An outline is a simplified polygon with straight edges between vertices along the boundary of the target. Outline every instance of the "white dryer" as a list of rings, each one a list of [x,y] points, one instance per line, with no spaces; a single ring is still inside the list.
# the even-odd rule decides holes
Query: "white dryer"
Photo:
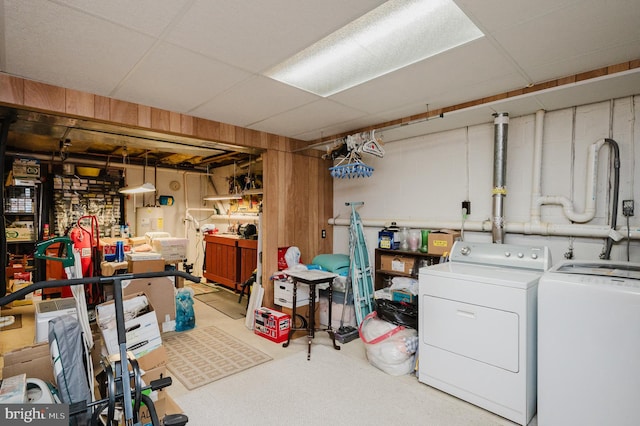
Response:
[[[640,425],[640,264],[606,261],[571,261],[559,264],[543,275],[539,283],[538,328],[538,425],[543,426],[568,425]]]
[[[419,381],[439,389],[523,425],[527,425],[536,412],[536,334],[537,288],[540,277],[551,265],[550,251],[545,247],[529,247],[503,244],[455,242],[448,262],[420,269],[419,282]]]

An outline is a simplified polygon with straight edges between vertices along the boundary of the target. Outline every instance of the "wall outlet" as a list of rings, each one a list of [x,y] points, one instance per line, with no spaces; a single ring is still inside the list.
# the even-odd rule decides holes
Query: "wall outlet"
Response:
[[[466,207],[466,213],[468,216],[471,212],[470,207],[470,201],[462,201],[462,209],[465,209]]]
[[[622,203],[622,212],[625,217],[634,216],[634,201],[632,200],[623,200]]]
[[[323,239],[326,238],[326,230],[323,229],[321,232],[321,236]]]

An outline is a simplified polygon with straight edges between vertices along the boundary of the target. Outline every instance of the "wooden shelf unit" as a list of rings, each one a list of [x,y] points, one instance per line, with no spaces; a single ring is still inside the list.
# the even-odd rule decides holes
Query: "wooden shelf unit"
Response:
[[[425,253],[418,251],[411,251],[375,248],[375,278],[374,282],[375,290],[383,289],[386,285],[385,280],[396,276],[407,277],[417,279],[419,270],[421,267],[438,263],[441,255]],[[411,259],[413,260],[413,265],[410,271],[407,273],[385,269],[382,269],[382,255]]]

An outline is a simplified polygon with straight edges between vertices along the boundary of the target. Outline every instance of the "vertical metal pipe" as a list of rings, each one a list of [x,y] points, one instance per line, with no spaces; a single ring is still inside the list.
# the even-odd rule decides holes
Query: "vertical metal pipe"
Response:
[[[508,127],[509,120],[508,113],[496,113],[494,116],[494,162],[493,181],[492,198],[493,202],[492,215],[492,239],[494,243],[500,244],[504,243],[504,199],[507,193],[506,186],[507,143]]]

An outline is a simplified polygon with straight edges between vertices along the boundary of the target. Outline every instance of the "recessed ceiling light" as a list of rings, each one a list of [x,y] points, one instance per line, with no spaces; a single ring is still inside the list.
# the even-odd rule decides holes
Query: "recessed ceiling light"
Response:
[[[452,0],[390,0],[266,72],[266,76],[321,96],[326,97],[420,61],[483,36],[481,32]]]

